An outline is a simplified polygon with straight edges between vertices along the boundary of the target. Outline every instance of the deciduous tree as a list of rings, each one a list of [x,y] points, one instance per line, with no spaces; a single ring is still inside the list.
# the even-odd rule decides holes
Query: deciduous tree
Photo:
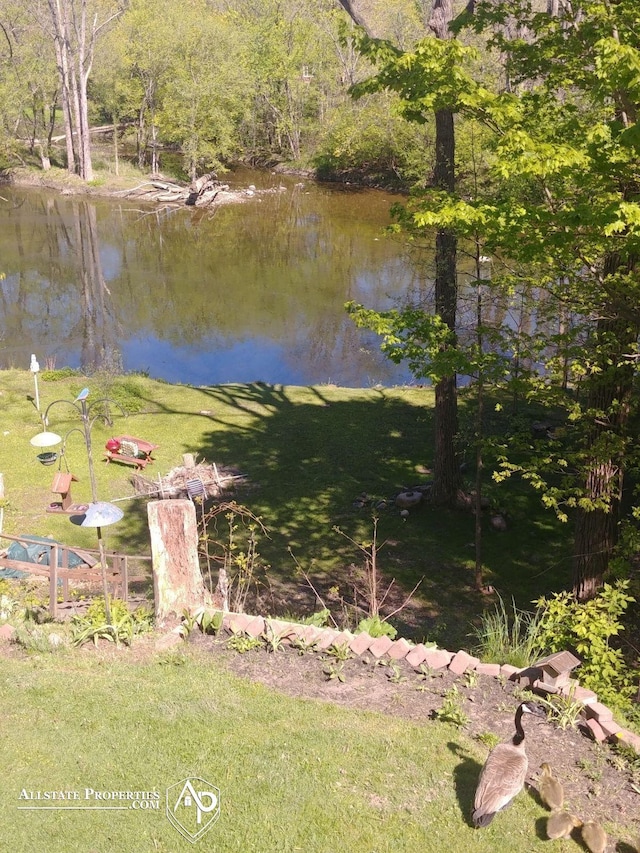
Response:
[[[456,444],[458,429],[456,374],[441,374],[435,386],[435,428],[433,502],[453,505],[460,481]],[[457,299],[457,238],[454,228],[440,224],[436,229],[435,250],[435,310],[449,330],[449,334],[441,339],[441,346],[446,349],[455,346]],[[432,186],[451,194],[455,189],[455,144],[454,113],[451,104],[442,99],[431,105],[435,118],[435,153],[433,174],[431,180]],[[405,52],[387,42],[383,47],[371,38],[372,27],[368,26],[359,2],[339,1],[356,23],[366,29],[367,35],[359,41],[362,52],[376,64],[385,56],[400,61]],[[450,27],[453,17],[453,0],[433,0],[426,23],[437,39],[446,42],[452,38]],[[383,72],[376,77],[354,88],[355,93],[397,88],[390,76]],[[426,121],[429,111],[417,109],[408,117],[420,122]]]
[[[571,428],[565,444],[548,448],[546,468],[513,467],[530,479],[561,517],[575,519],[573,587],[579,599],[591,597],[600,585],[617,540],[625,474],[638,451],[630,425],[638,400],[634,391],[640,329],[640,157],[640,38],[640,10],[633,0],[586,0],[561,6],[556,17],[534,11],[525,0],[478,3],[472,23],[507,60],[510,90],[497,92],[469,74],[469,53],[458,44],[427,39],[406,55],[378,45],[378,78],[401,93],[408,115],[449,103],[456,112],[480,122],[491,133],[492,167],[488,190],[467,198],[447,191],[431,192],[414,204],[411,214],[415,227],[452,228],[472,240],[479,234],[486,250],[504,261],[509,281],[529,282],[546,294],[567,327],[549,343],[543,374],[530,393],[542,393],[567,407]],[[504,24],[514,16],[528,32],[528,39],[512,38]]]
[[[123,12],[118,0],[47,0],[43,19],[48,21],[50,36],[53,42],[59,76],[66,142],[68,170],[87,181],[93,180],[88,109],[88,83],[93,63],[96,41],[102,31]]]

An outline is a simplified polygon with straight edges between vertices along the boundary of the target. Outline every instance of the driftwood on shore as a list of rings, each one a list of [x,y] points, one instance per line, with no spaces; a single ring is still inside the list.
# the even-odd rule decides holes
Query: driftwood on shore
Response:
[[[231,191],[228,185],[217,180],[215,174],[211,173],[202,176],[190,184],[186,184],[153,178],[123,192],[124,197],[144,201],[157,202],[179,206],[185,205],[189,206],[204,207],[223,202],[241,201],[246,197],[253,195],[253,187],[249,190]]]

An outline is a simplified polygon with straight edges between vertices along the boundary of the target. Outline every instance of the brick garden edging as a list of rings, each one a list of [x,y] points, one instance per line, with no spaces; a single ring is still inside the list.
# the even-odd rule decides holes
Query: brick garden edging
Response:
[[[416,670],[423,666],[433,670],[447,669],[458,677],[471,670],[483,675],[507,679],[540,694],[559,693],[581,704],[582,729],[596,741],[620,743],[640,753],[640,736],[622,727],[614,721],[611,709],[599,702],[596,693],[580,686],[576,679],[557,689],[552,689],[541,680],[542,670],[533,666],[520,669],[508,664],[484,663],[464,650],[455,652],[413,643],[403,637],[392,641],[387,635],[375,638],[364,632],[356,634],[346,630],[319,627],[247,614],[226,612],[223,617],[222,629],[230,635],[243,633],[254,638],[262,637],[267,630],[284,643],[295,638],[304,642],[317,651],[323,651],[333,646],[346,645],[355,656],[367,654],[379,659],[385,656],[394,661],[404,660]],[[181,641],[182,636],[179,626],[157,641],[157,649],[165,649]]]

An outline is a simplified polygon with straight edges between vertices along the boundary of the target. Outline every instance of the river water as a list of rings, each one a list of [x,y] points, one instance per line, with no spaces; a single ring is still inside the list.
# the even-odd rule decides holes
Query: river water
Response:
[[[391,205],[400,199],[386,192],[323,185],[268,173],[241,171],[225,177],[233,188],[254,185],[260,191],[243,203],[221,206],[214,211],[189,208],[162,210],[125,199],[66,196],[54,191],[4,187],[0,195],[0,257],[2,313],[0,317],[0,367],[28,367],[31,352],[44,366],[119,369],[146,373],[169,382],[199,385],[259,381],[287,384],[333,383],[351,387],[403,384],[412,380],[406,368],[392,364],[380,354],[378,337],[356,328],[343,310],[349,299],[380,309],[402,302],[411,293],[428,287],[428,282],[401,240],[385,235]]]

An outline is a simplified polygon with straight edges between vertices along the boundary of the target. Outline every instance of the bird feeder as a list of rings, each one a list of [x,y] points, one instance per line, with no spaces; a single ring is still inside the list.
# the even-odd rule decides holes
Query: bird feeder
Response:
[[[54,513],[63,513],[70,514],[86,512],[88,504],[76,504],[72,502],[71,491],[71,484],[78,481],[77,477],[70,473],[58,472],[54,478],[51,491],[60,496],[60,500],[52,502],[47,508],[47,512]]]

